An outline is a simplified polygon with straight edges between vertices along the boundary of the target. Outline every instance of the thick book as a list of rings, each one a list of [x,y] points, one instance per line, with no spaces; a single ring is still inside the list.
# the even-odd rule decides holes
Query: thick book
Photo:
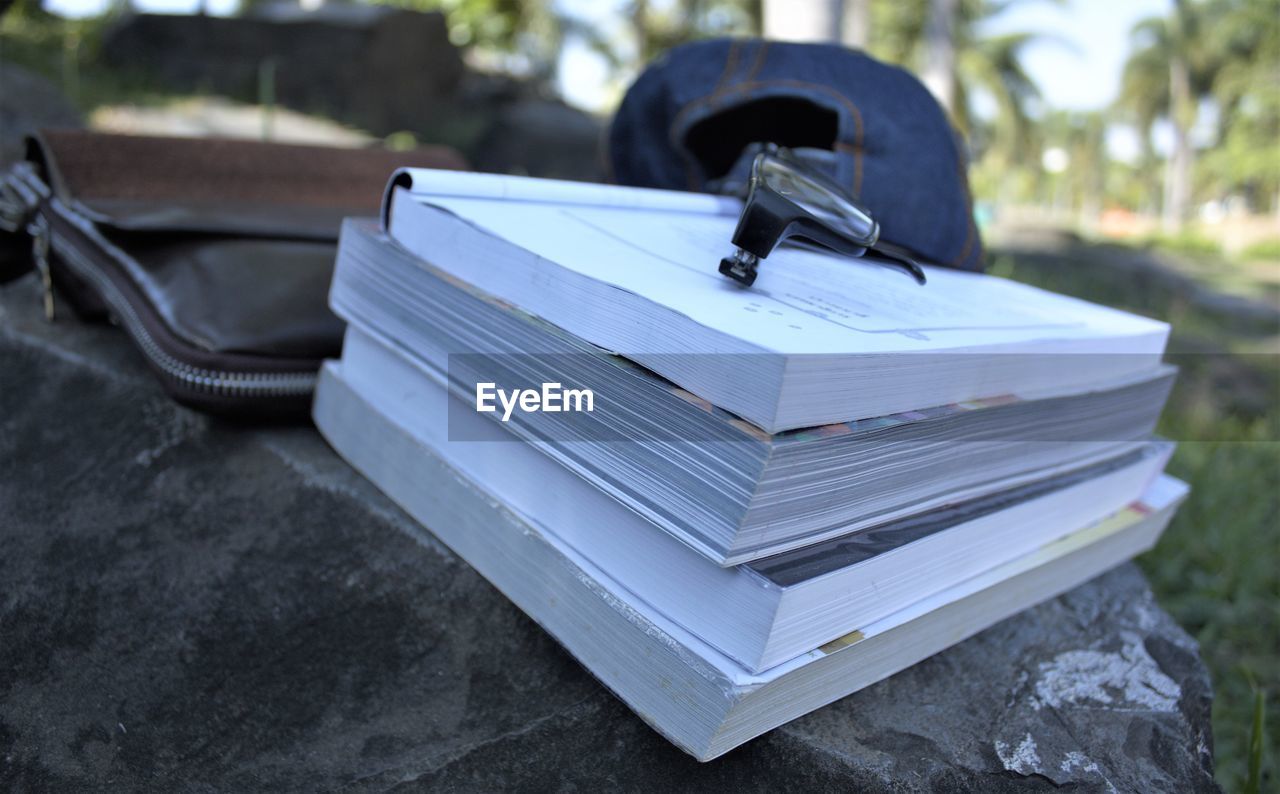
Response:
[[[471,410],[446,390],[441,375],[414,365],[389,344],[350,327],[342,361],[331,365],[351,390],[400,430],[545,532],[554,535],[605,571],[631,594],[753,672],[776,665],[1099,520],[1135,500],[1162,469],[1173,444],[1151,441],[1123,456],[1101,464],[866,529],[810,547],[732,568],[721,568],[659,530],[650,521]],[[422,488],[435,487],[424,478]]]
[[[398,342],[408,357],[448,376],[450,389],[471,407],[451,401],[449,410],[460,413],[450,436],[462,441],[480,382],[512,390],[549,382],[593,391],[592,412],[486,413],[486,417],[556,460],[718,564],[733,565],[817,543],[880,524],[1089,466],[1134,451],[1151,434],[1172,382],[1173,367],[1161,367],[1118,382],[1030,395],[1002,395],[964,403],[771,435],[620,356],[612,354],[457,279],[394,244],[370,222],[351,219],[344,225],[331,293],[332,309],[350,324]],[[358,334],[347,343],[347,374],[371,382],[388,381],[393,375],[367,370],[383,359],[358,353],[367,336]]]
[[[747,289],[718,275],[717,264],[728,251],[741,204],[735,199],[688,193],[409,168],[393,176],[384,199],[383,222],[391,239],[447,273],[591,343],[630,358],[716,406],[736,414],[769,433],[877,417],[1001,395],[1084,387],[1151,372],[1158,366],[1168,334],[1168,325],[995,277],[928,267],[924,286],[896,271],[823,252],[784,246],[773,252],[755,285]]]
[[[897,672],[1025,608],[1068,589],[1153,546],[1187,489],[1173,478],[1161,477],[1136,504],[928,597],[827,644],[760,673],[751,672],[633,596],[611,576],[558,537],[521,516],[461,472],[447,465],[427,446],[390,420],[345,384],[335,364],[324,368],[313,411],[318,427],[339,453],[475,568],[564,645],[589,670],[663,736],[699,760],[709,760],[777,726]]]

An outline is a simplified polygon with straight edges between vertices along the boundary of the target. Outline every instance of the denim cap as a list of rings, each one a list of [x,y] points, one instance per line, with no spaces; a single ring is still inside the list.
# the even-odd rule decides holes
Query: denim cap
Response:
[[[910,73],[839,45],[790,43],[748,39],[716,39],[677,46],[651,64],[627,91],[609,131],[609,158],[614,181],[620,184],[708,192],[736,192],[742,188],[757,142],[782,144],[845,187],[879,222],[883,240],[908,248],[929,263],[975,271],[983,268],[983,247],[973,216],[964,148],[944,112],[924,86]]]

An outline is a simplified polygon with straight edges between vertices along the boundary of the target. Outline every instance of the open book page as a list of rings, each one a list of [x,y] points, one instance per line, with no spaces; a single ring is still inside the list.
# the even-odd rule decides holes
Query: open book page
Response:
[[[729,197],[698,193],[502,175],[415,168],[403,168],[393,176],[389,187],[404,189],[423,200],[445,198],[468,198],[596,207],[613,207],[635,210],[649,210],[698,214],[727,215],[736,218],[742,207],[742,201]]]
[[[730,199],[686,193],[527,179],[454,174],[437,179],[434,172],[418,172],[411,190],[397,189],[391,199],[435,206],[564,268],[673,309],[706,326],[775,352],[828,354],[961,349],[998,345],[1017,351],[1019,344],[1039,340],[1084,340],[1106,336],[1163,336],[1163,324],[1031,288],[1003,279],[928,267],[928,284],[922,286],[898,270],[859,260],[793,246],[781,246],[762,263],[756,285],[747,289],[717,273],[719,260],[733,251],[731,240],[741,204]],[[461,272],[454,275],[470,280],[476,274]],[[1144,344],[1132,352],[1149,352]],[[517,302],[519,296],[498,295]]]

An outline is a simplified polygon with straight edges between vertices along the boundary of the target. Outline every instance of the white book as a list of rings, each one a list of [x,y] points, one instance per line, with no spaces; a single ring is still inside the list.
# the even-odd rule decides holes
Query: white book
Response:
[[[1137,499],[1162,468],[1173,446],[1166,442],[1151,442],[1115,460],[907,519],[882,524],[817,545],[731,568],[717,566],[598,488],[473,411],[447,392],[442,375],[414,365],[388,344],[349,327],[342,361],[331,365],[351,390],[399,429],[545,533],[553,535],[607,573],[637,601],[646,604],[752,671],[767,669],[1097,521]]]
[[[897,672],[1021,610],[1072,587],[1153,546],[1187,488],[1172,478],[1162,477],[1138,503],[1101,522],[1058,539],[920,601],[819,648],[759,673],[752,673],[631,595],[612,577],[558,537],[531,523],[436,456],[432,449],[389,420],[345,384],[336,365],[323,369],[313,412],[319,429],[345,458],[474,567],[565,646],[588,669],[662,735],[699,760],[709,760],[777,726]]]
[[[384,201],[384,224],[391,239],[447,273],[605,349],[625,356],[769,432],[837,423],[995,396],[1079,387],[1131,377],[1157,367],[1168,335],[1168,325],[990,276],[927,267],[928,285],[921,286],[897,271],[830,254],[783,246],[769,256],[754,286],[747,289],[717,274],[718,261],[727,253],[741,204],[734,199],[678,192],[408,168],[393,177]]]
[[[854,531],[1082,468],[1132,451],[1151,435],[1173,378],[1173,367],[1160,368],[1135,381],[1101,384],[1082,392],[1003,396],[894,415],[770,435],[622,357],[611,354],[457,280],[392,243],[370,222],[350,218],[344,225],[329,299],[335,313],[350,324],[394,341],[412,359],[449,376],[449,387],[464,400],[474,401],[478,382],[516,389],[556,382],[593,390],[592,412],[485,414],[720,565],[734,565],[849,534]],[[347,355],[348,377],[366,361],[358,355]],[[363,334],[349,341],[347,351],[358,351]]]

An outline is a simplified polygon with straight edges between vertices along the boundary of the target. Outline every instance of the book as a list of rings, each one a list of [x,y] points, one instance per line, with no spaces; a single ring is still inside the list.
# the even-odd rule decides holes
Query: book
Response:
[[[368,338],[395,339],[407,359],[447,376],[449,387],[460,400],[474,402],[477,384],[492,381],[499,389],[558,382],[591,389],[596,398],[592,412],[486,414],[490,419],[619,500],[669,534],[720,565],[734,565],[836,538],[856,531],[1083,468],[1132,452],[1150,436],[1173,379],[1173,367],[1158,367],[1121,381],[1081,389],[996,397],[771,435],[649,371],[487,294],[395,245],[370,222],[350,219],[343,228],[331,294],[333,310],[354,327],[367,330],[348,339],[344,364],[346,376],[360,382],[398,384],[398,362],[380,372],[378,351],[362,354]],[[449,401],[450,437],[464,440],[474,408]]]
[[[717,274],[717,263],[727,253],[741,204],[734,199],[688,193],[409,168],[393,176],[383,201],[386,233],[409,252],[449,274],[597,346],[629,358],[697,396],[771,433],[879,417],[1003,395],[1082,389],[1156,370],[1169,332],[1168,325],[990,276],[929,267],[925,287],[893,270],[818,251],[783,246],[775,251],[753,287],[745,289]]]
[[[1137,503],[926,598],[825,645],[758,673],[749,671],[627,592],[612,576],[556,536],[528,520],[441,459],[432,449],[389,419],[343,381],[339,364],[323,368],[313,411],[317,426],[338,452],[562,643],[580,662],[658,732],[699,760],[709,760],[772,728],[895,673],[1019,611],[1074,586],[1152,546],[1186,493],[1186,485],[1163,475]]]
[[[404,352],[356,327],[349,327],[342,361],[330,367],[348,389],[417,444],[478,485],[543,533],[554,536],[610,575],[633,602],[643,602],[754,673],[774,666],[1099,520],[1137,499],[1163,468],[1173,444],[1147,441],[1124,456],[975,499],[946,505],[911,518],[887,522],[822,543],[732,568],[721,568],[659,530],[649,520],[468,407],[447,390],[443,375],[411,362]]]

